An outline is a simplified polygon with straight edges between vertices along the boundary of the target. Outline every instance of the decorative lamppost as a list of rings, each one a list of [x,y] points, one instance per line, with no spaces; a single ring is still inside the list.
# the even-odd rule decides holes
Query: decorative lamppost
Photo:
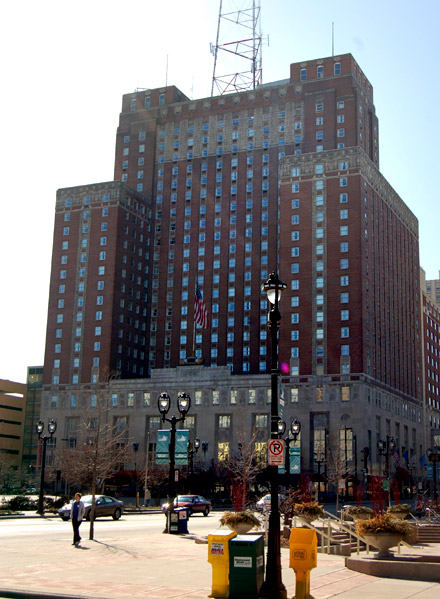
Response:
[[[391,495],[389,486],[390,486],[389,480],[390,476],[390,455],[394,454],[395,449],[396,445],[394,438],[387,435],[386,441],[380,440],[377,441],[377,446],[380,456],[385,455],[385,472],[384,472],[386,479],[386,489],[384,486],[384,490],[388,492],[388,503],[390,503]]]
[[[191,403],[191,399],[189,395],[185,393],[179,393],[177,400],[178,410],[181,415],[179,419],[174,415],[170,418],[165,417],[169,411],[171,403],[170,396],[165,392],[158,397],[158,407],[159,411],[162,416],[162,422],[168,421],[171,425],[170,433],[169,456],[169,476],[168,499],[168,515],[172,512],[174,507],[175,489],[175,454],[176,432],[176,426],[178,422],[183,422],[190,408]],[[168,516],[166,532],[170,533],[170,518]]]
[[[363,467],[364,477],[365,491],[368,498],[368,475],[369,477],[368,468],[368,459],[370,454],[370,450],[367,446],[362,449],[361,453],[363,454]]]
[[[137,442],[133,442],[134,460],[134,470],[135,482],[136,502],[136,508],[139,509],[139,493],[138,489],[137,470],[137,454],[139,447],[139,443]]]
[[[189,448],[188,451],[190,470],[190,490],[193,491],[193,466],[194,454],[197,453],[200,447],[201,443],[199,438],[196,438],[193,443],[191,443]]]
[[[260,597],[268,599],[287,599],[287,590],[282,582],[281,569],[280,536],[280,517],[278,501],[278,466],[269,465],[271,488],[271,510],[269,518],[266,573],[265,579],[260,590]],[[267,281],[262,285],[262,291],[266,292],[271,306],[268,316],[268,326],[271,338],[271,439],[279,439],[279,417],[278,378],[280,372],[278,366],[278,332],[281,315],[279,311],[279,302],[282,292],[287,286],[281,282],[276,271],[271,273]]]
[[[40,469],[41,469],[40,483],[40,487],[37,513],[43,516],[44,512],[44,508],[43,504],[44,496],[45,472],[46,453],[47,441],[52,438],[57,428],[57,423],[51,418],[48,423],[48,430],[50,437],[46,435],[42,435],[44,428],[44,422],[40,420],[36,423],[36,430],[38,437],[42,442],[43,446],[42,449],[42,453]]]
[[[293,440],[295,446],[299,434],[301,429],[301,423],[295,418],[291,423],[289,434],[284,439],[286,446],[285,461],[286,483],[286,488],[287,490],[290,486],[291,477],[290,472],[290,444]]]
[[[433,451],[429,451],[428,457],[431,462],[433,466],[433,475],[434,495],[434,500],[436,503],[438,499],[437,486],[437,464],[439,460],[440,456],[437,450]]]
[[[201,445],[204,456],[203,457],[204,461],[206,459],[206,455],[208,448],[209,443],[206,440],[204,443],[203,441]]]
[[[321,449],[316,452],[315,451],[314,460],[317,464],[318,468],[318,483],[317,498],[318,502],[320,501],[320,497],[321,477],[321,466],[325,461],[325,452]]]

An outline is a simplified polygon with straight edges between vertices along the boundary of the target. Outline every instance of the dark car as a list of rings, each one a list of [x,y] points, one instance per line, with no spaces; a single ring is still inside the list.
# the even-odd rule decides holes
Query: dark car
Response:
[[[95,519],[99,517],[111,516],[114,520],[118,520],[120,518],[123,511],[123,503],[120,501],[111,497],[103,495],[95,495]],[[91,509],[92,505],[92,495],[82,496],[81,501],[84,503],[85,509],[84,519],[90,520]],[[67,504],[58,510],[59,516],[65,521],[69,520],[70,516],[72,502]]]
[[[189,514],[190,516],[195,513],[203,513],[204,516],[208,516],[208,515],[211,510],[211,502],[207,500],[203,497],[199,495],[178,495],[174,500],[174,507],[184,507],[189,509]],[[168,507],[168,503],[162,504],[162,511],[167,511]]]

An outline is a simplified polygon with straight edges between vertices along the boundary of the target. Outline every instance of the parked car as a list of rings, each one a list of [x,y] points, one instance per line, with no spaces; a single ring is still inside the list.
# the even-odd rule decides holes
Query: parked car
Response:
[[[95,495],[95,519],[99,517],[111,516],[114,520],[118,520],[120,518],[123,511],[123,503],[115,498],[103,495]],[[92,495],[82,496],[81,500],[84,504],[85,508],[85,514],[84,516],[86,520],[90,520],[91,509],[92,505]],[[69,504],[67,504],[58,510],[58,515],[65,521],[69,520],[70,516],[72,500]]]
[[[271,505],[271,494],[266,494],[266,495],[256,502],[256,509],[259,511],[265,512],[266,511],[270,511]],[[280,502],[283,498],[283,496],[279,494],[278,497],[278,502]]]
[[[174,500],[174,508],[183,507],[188,508],[190,516],[195,513],[203,513],[204,516],[208,516],[208,515],[211,510],[211,502],[207,500],[203,497],[199,495],[178,495]],[[168,503],[162,504],[162,511],[168,511]]]

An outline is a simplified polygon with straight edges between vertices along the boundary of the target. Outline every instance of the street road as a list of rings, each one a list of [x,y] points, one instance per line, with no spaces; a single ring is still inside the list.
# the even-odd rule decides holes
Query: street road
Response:
[[[27,537],[36,539],[49,538],[59,538],[66,537],[70,539],[72,532],[71,522],[65,522],[55,515],[41,518],[8,519],[0,520],[0,544],[4,538],[9,542]],[[94,535],[97,540],[101,536],[108,537],[124,537],[131,533],[141,534],[151,532],[159,533],[163,531],[165,523],[165,514],[123,514],[119,521],[115,521],[111,518],[101,518],[95,521]],[[206,517],[199,515],[190,516],[188,527],[188,533],[199,536],[206,536],[218,527],[222,512],[215,512]],[[89,522],[84,521],[81,526],[81,535],[85,540],[89,535]]]

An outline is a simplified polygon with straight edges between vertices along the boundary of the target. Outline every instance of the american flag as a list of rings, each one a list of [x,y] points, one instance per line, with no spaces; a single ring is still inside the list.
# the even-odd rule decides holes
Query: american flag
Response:
[[[198,283],[196,283],[195,295],[194,314],[194,318],[195,322],[205,329],[209,327],[209,317],[206,306],[202,298],[201,290],[200,289]]]

